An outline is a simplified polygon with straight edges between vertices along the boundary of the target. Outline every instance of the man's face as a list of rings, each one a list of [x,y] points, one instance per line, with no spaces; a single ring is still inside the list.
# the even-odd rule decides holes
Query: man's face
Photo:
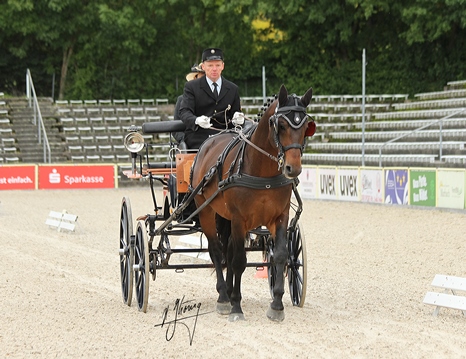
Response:
[[[211,80],[215,82],[219,79],[224,68],[224,62],[220,60],[213,60],[211,61],[203,62],[202,67],[205,72],[205,75]]]

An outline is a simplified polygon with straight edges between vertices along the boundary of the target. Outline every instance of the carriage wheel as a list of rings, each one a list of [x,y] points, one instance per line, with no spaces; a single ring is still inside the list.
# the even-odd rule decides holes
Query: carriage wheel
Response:
[[[140,220],[137,225],[135,240],[134,259],[134,267],[136,297],[139,311],[146,312],[148,303],[149,285],[149,257],[148,238],[144,221]]]
[[[133,234],[132,216],[131,205],[128,197],[124,197],[122,201],[120,219],[120,244],[119,248],[120,264],[121,281],[122,295],[124,303],[130,306],[132,301],[133,281],[133,264],[134,256],[133,249],[130,242]]]
[[[274,288],[277,276],[277,271],[274,263],[273,254],[273,241],[269,235],[266,239],[265,237],[264,240],[266,244],[266,257],[268,265],[267,271],[269,288],[271,297],[273,301],[273,297],[274,299],[273,288]]]
[[[298,224],[295,230],[288,230],[288,246],[289,258],[287,272],[290,294],[293,306],[297,306],[302,307],[304,304],[306,294],[307,280],[307,253],[306,251],[304,234],[302,233],[301,228]]]

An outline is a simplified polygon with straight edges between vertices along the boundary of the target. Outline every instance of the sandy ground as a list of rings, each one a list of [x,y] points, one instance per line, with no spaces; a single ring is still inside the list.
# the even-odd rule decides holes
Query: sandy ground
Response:
[[[157,272],[157,279],[150,282],[149,306],[147,313],[138,312],[136,305],[126,306],[121,297],[118,249],[120,205],[123,196],[128,196],[132,202],[133,217],[151,212],[152,206],[148,187],[105,190],[43,191],[0,191],[0,234],[3,244],[0,259],[1,318],[0,325],[0,357],[29,357],[141,358],[146,357],[185,358],[466,358],[466,318],[460,311],[442,309],[438,317],[431,316],[434,308],[421,303],[436,273],[466,277],[465,210],[459,212],[340,202],[306,201],[301,223],[306,239],[308,263],[307,299],[303,308],[293,307],[287,290],[284,297],[286,317],[283,323],[270,322],[265,315],[270,299],[267,280],[255,278],[254,268],[248,268],[243,278],[243,309],[247,320],[233,323],[213,312],[217,296],[214,277],[209,269],[193,269],[180,273],[166,270]],[[197,322],[186,320],[175,328],[160,327],[164,310],[169,307],[168,318],[172,320],[175,301],[184,297],[185,301],[202,304]],[[68,212],[79,216],[76,232],[58,232],[44,224],[50,210]]]

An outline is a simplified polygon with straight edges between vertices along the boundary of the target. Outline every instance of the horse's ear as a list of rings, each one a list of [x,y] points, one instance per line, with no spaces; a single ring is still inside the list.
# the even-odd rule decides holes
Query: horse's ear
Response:
[[[309,88],[307,92],[302,96],[301,101],[306,108],[309,104],[312,98],[312,88],[313,87]]]
[[[282,84],[279,91],[279,95],[278,100],[279,98],[279,106],[285,106],[287,102],[288,98],[288,92],[284,84]]]

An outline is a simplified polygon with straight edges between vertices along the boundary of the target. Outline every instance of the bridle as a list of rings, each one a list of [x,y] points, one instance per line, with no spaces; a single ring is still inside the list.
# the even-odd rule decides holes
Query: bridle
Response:
[[[278,121],[280,117],[284,118],[290,126],[292,128],[296,130],[301,128],[308,120],[310,117],[312,125],[310,125],[315,132],[315,127],[314,120],[306,112],[306,107],[300,106],[299,103],[299,98],[294,94],[292,94],[294,102],[294,105],[279,107],[278,103],[273,115],[269,119],[270,126],[273,127],[273,139],[275,144],[278,149],[278,157],[279,170],[283,165],[283,160],[285,152],[294,148],[299,148],[302,156],[304,149],[307,136],[313,136],[313,132],[308,134],[307,131],[303,141],[303,143],[293,143],[287,146],[283,146],[280,141],[278,131]]]

